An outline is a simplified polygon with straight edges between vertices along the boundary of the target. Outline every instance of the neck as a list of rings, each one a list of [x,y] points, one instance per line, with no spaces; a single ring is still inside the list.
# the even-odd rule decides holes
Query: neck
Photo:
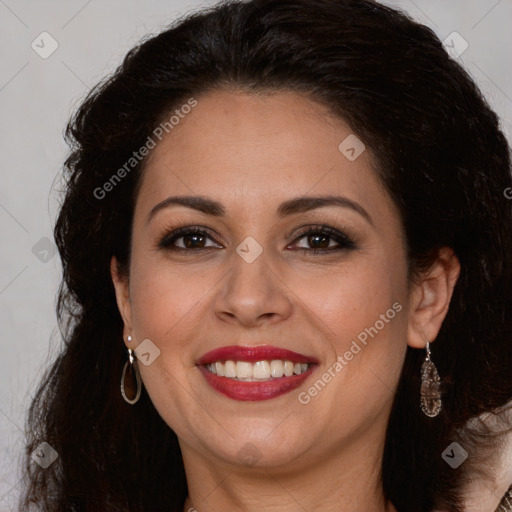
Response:
[[[184,512],[214,512],[228,510],[235,512],[294,512],[306,510],[311,511],[334,512],[396,512],[392,504],[385,501],[380,477],[381,457],[380,443],[367,443],[363,446],[348,446],[324,457],[319,457],[312,454],[305,454],[286,467],[266,466],[244,467],[229,465],[221,461],[206,460],[184,446],[182,450],[187,478],[189,493],[184,508]]]

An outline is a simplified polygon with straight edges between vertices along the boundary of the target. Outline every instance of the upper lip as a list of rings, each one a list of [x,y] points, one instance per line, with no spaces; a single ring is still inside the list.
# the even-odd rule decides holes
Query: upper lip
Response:
[[[230,360],[250,362],[254,362],[268,360],[288,360],[297,363],[319,363],[316,358],[285,349],[269,345],[245,346],[234,345],[217,348],[208,352],[200,357],[197,362],[199,366],[221,361]]]

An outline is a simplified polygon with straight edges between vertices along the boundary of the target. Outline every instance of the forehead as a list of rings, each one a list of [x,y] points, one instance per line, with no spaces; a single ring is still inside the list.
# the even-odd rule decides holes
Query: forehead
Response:
[[[392,208],[389,197],[377,177],[370,152],[362,144],[346,123],[330,114],[327,108],[297,93],[285,92],[258,94],[217,90],[197,98],[197,105],[175,125],[150,154],[147,160],[137,206],[146,210],[169,195],[186,194],[210,195],[234,204],[249,203],[254,207],[268,208],[270,203],[296,196],[341,193],[355,200],[370,202],[377,206]]]

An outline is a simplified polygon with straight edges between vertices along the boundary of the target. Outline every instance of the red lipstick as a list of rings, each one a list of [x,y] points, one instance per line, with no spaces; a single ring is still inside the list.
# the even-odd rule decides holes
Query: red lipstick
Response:
[[[300,386],[314,371],[318,364],[318,359],[274,346],[265,345],[263,346],[228,346],[212,350],[200,357],[196,364],[207,382],[214,390],[232,399],[242,401],[259,401],[274,398],[292,391]],[[229,360],[251,362],[276,360],[289,361],[293,363],[305,363],[309,365],[306,371],[286,377],[272,378],[262,381],[248,381],[236,380],[214,374],[206,368],[207,363],[224,362]]]

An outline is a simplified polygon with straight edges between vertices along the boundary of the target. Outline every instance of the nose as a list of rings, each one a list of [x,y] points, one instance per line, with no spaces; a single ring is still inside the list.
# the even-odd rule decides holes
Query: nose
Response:
[[[289,317],[292,313],[292,302],[290,298],[291,292],[281,278],[277,269],[271,267],[271,262],[265,250],[252,262],[245,261],[237,252],[233,254],[232,266],[219,290],[215,298],[215,312],[218,317],[225,321],[249,327],[259,326],[268,323],[276,323]]]

